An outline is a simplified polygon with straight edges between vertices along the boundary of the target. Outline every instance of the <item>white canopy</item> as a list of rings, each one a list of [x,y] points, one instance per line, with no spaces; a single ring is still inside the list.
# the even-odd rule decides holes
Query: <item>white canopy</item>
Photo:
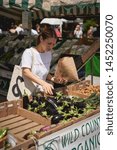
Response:
[[[52,18],[44,18],[40,23],[40,24],[47,23],[51,25],[62,25],[64,23],[62,22],[67,22],[67,20],[66,19]]]

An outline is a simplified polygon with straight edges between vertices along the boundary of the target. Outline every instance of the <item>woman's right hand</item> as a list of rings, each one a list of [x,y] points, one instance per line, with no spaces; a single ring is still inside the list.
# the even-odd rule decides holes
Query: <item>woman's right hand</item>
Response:
[[[41,83],[43,89],[46,94],[53,95],[53,89],[54,89],[53,85],[44,81],[43,81],[42,85]]]

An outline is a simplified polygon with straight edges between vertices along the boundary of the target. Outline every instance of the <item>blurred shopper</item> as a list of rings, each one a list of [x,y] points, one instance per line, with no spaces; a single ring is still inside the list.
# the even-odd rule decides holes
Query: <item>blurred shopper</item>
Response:
[[[21,34],[24,33],[24,28],[23,30],[22,24],[20,24],[16,27],[15,31],[16,29],[17,34]]]
[[[31,29],[31,35],[38,35],[38,33],[35,29]]]
[[[36,30],[39,35],[40,32],[40,24],[38,22],[36,25]]]
[[[0,27],[0,34],[2,34],[2,29]]]
[[[11,23],[11,28],[10,26],[9,32],[12,34],[16,33],[16,28],[17,26],[13,23]]]
[[[77,24],[77,25],[74,31],[74,34],[76,38],[82,38],[83,34],[80,24]]]
[[[55,30],[54,28],[57,38],[60,40],[62,40],[62,34],[60,30],[60,26],[55,26]]]
[[[88,31],[87,32],[87,38],[93,38],[93,34],[94,30],[93,26],[90,26]]]

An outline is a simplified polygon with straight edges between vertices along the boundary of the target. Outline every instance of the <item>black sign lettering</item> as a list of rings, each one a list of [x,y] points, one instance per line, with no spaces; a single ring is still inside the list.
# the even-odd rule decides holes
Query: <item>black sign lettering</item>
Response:
[[[23,78],[20,76],[19,75],[16,79],[16,84],[14,84],[12,88],[12,92],[15,97],[21,97],[22,95],[21,91],[19,87],[18,83],[21,84],[19,83],[24,82]]]

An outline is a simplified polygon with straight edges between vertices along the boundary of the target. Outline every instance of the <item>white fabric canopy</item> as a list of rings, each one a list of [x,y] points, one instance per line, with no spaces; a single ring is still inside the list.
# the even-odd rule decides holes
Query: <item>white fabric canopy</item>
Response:
[[[45,18],[39,23],[44,24],[42,23],[47,23],[53,25],[62,25],[64,23],[62,22],[67,22],[67,20],[66,19],[52,18]]]

